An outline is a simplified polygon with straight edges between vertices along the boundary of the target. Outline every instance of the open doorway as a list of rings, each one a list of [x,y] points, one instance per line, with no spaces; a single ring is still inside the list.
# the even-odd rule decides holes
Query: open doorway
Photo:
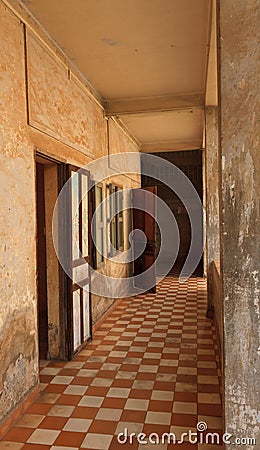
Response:
[[[90,241],[89,236],[89,218],[92,213],[88,192],[89,173],[78,168],[46,157],[36,153],[36,189],[37,231],[37,294],[39,359],[71,359],[91,337],[91,312],[90,279],[89,268],[85,263],[90,261],[89,256]],[[68,266],[65,273],[59,262],[54,247],[52,229],[53,214],[59,192],[69,179],[71,180],[71,188],[67,190],[66,198],[58,209],[58,227],[57,231],[58,245],[65,253]],[[87,192],[85,196],[81,196],[82,191]]]
[[[38,316],[38,327],[39,359],[57,359],[61,357],[60,304],[59,306],[60,292],[59,265],[55,252],[52,239],[52,217],[54,208],[58,193],[58,165],[55,161],[36,155],[36,177],[37,243],[37,288],[38,300],[37,304]]]
[[[180,242],[179,251],[175,262],[170,271],[170,275],[179,275],[188,255],[191,241],[191,227],[188,213],[184,205],[178,196],[166,185],[151,176],[146,176],[142,175],[142,187],[153,186],[157,187],[157,196],[162,199],[171,210],[175,217],[180,235]],[[158,152],[152,154],[170,162],[180,169],[188,178],[195,188],[202,202],[203,202],[202,167],[202,150],[188,150],[186,151]],[[193,274],[193,276],[203,276],[203,256]],[[151,173],[157,173],[156,171],[164,170],[157,161],[157,167],[151,167]],[[157,239],[156,237],[157,246],[160,246],[160,235],[157,231]],[[171,254],[169,254],[169,259],[171,259]]]

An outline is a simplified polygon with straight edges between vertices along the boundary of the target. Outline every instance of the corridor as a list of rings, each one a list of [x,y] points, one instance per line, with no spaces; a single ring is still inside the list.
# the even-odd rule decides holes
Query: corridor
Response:
[[[5,436],[0,444],[0,449],[19,450],[51,449],[56,450],[72,450],[80,448],[105,450],[155,448],[161,449],[174,448],[173,443],[155,445],[151,443],[144,445],[137,442],[136,436],[142,432],[148,437],[154,432],[159,436],[168,432],[175,433],[177,438],[189,430],[196,431],[197,422],[205,422],[208,427],[207,432],[221,433],[221,386],[219,358],[215,329],[210,319],[206,319],[206,280],[201,278],[190,278],[187,283],[181,285],[176,277],[167,277],[157,287],[157,295],[150,293],[121,301],[96,332],[92,341],[71,362],[41,362],[41,374],[42,392],[26,413]],[[187,449],[209,450],[223,447],[185,442],[180,448]],[[117,437],[126,428],[129,435],[135,433],[132,445],[128,439],[124,445],[118,442]],[[157,437],[152,435],[155,443]]]

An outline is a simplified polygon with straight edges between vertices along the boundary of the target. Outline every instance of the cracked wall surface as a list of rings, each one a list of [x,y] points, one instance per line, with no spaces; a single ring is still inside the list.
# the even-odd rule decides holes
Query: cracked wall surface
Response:
[[[221,96],[221,142],[222,164],[222,232],[223,246],[222,250],[223,278],[225,370],[225,422],[226,430],[235,436],[256,438],[260,439],[258,418],[259,398],[259,275],[259,195],[260,190],[259,177],[260,166],[259,153],[259,122],[257,118],[259,114],[259,72],[257,64],[259,57],[258,47],[259,39],[259,5],[254,1],[220,0],[220,64]],[[229,444],[226,448],[240,448]],[[256,447],[248,445],[248,450]]]

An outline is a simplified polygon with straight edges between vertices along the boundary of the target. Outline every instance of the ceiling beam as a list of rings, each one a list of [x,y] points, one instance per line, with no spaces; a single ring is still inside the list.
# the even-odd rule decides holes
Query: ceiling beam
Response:
[[[202,148],[202,144],[201,139],[193,139],[191,140],[184,140],[178,141],[176,140],[170,141],[150,142],[142,143],[140,148],[141,152],[149,153],[154,152],[177,151],[191,150],[200,149]]]
[[[104,102],[105,108],[105,112],[107,116],[115,116],[129,114],[135,114],[151,112],[155,112],[176,110],[194,108],[200,108],[204,106],[204,96],[202,92],[194,93],[176,95],[169,95],[149,97],[131,98],[107,100]]]

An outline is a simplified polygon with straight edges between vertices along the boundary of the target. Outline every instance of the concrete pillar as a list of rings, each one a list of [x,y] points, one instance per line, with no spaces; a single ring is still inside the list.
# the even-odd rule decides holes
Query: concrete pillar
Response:
[[[225,424],[226,431],[240,438],[258,438],[258,446],[260,441],[257,412],[259,405],[259,291],[259,200],[260,184],[259,180],[260,164],[260,151],[258,144],[257,116],[259,112],[259,80],[257,48],[259,40],[259,3],[255,0],[219,0],[219,15],[220,37],[219,41],[221,129],[222,178],[222,251],[224,319],[224,334],[225,352],[224,356]],[[241,447],[227,444],[227,450]],[[256,446],[249,444],[244,447],[253,450]]]

